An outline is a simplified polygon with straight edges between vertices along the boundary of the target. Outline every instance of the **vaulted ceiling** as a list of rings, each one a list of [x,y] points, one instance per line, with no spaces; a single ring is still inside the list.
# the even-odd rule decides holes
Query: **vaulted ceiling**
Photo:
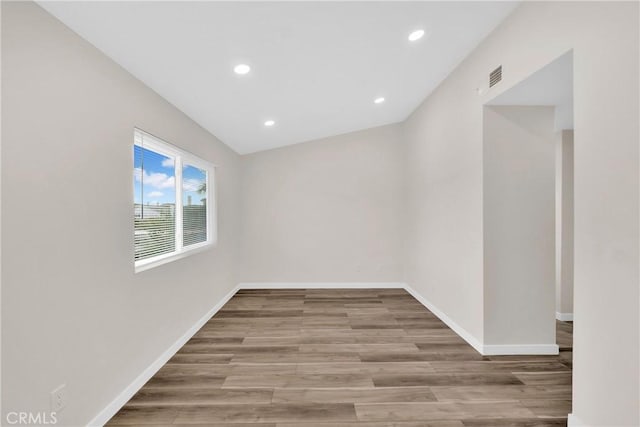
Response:
[[[158,2],[47,2],[39,4],[139,79],[239,153],[248,153],[306,141],[404,120],[436,87],[516,6],[516,2]],[[247,64],[251,70],[245,75],[235,74],[234,67],[239,64]],[[422,38],[409,42],[409,35],[420,28],[426,32]],[[264,126],[269,119],[274,122],[272,126]],[[384,102],[374,103],[376,98],[384,98]]]

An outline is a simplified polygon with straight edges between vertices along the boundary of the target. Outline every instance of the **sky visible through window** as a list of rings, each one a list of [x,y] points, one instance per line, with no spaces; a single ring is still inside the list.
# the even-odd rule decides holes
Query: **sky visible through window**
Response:
[[[198,205],[206,205],[206,172],[196,167],[185,164],[183,167],[183,206]]]
[[[134,151],[134,203],[148,205],[175,204],[175,176],[174,159],[136,145]],[[185,164],[183,168],[183,205],[205,205],[206,172],[198,168]]]

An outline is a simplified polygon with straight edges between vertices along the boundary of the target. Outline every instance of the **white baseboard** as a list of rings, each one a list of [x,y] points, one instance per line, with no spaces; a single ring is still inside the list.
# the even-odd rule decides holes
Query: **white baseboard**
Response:
[[[569,414],[568,415],[567,426],[570,427],[586,427],[588,426],[579,419],[572,413],[571,413]]]
[[[367,288],[405,288],[406,284],[399,282],[245,282],[243,283],[239,283],[239,289],[323,289],[343,289],[356,288],[360,289]]]
[[[556,344],[519,344],[517,345],[483,345],[482,354],[487,356],[496,355],[559,355],[559,346]]]
[[[555,355],[559,354],[559,347],[555,344],[512,345],[486,345],[482,343],[474,336],[459,325],[438,308],[408,285],[405,284],[405,289],[409,293],[447,325],[477,351],[483,355]]]
[[[455,332],[477,351],[483,355],[483,345],[478,339],[455,322],[429,301],[408,285],[404,284],[404,289],[429,310],[434,314]]]
[[[218,311],[229,301],[241,287],[237,286],[226,295],[194,324],[149,366],[132,382],[106,407],[97,414],[88,424],[88,426],[102,426],[121,409],[146,382],[175,355],[178,350]]]
[[[556,319],[560,321],[573,321],[573,313],[566,313],[556,312]]]

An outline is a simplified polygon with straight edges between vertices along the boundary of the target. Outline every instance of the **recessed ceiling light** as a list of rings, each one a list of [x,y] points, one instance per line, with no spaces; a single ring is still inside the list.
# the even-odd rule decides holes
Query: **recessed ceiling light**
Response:
[[[425,33],[425,31],[421,29],[417,30],[416,30],[409,34],[408,39],[410,41],[416,41],[423,37]]]
[[[376,104],[380,104],[384,102],[385,100],[385,98],[383,97],[379,97],[374,100],[375,105]]]
[[[273,120],[268,120],[264,122],[264,126],[269,127],[273,126],[274,124],[275,126],[275,121]]]
[[[251,69],[249,65],[245,64],[239,64],[234,67],[234,71],[236,74],[243,75],[248,74]]]

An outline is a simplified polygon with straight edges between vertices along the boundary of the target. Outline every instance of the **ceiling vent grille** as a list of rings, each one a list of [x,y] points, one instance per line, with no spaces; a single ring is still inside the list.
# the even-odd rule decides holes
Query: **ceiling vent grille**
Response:
[[[499,66],[489,74],[489,87],[491,88],[502,80],[502,66]]]

